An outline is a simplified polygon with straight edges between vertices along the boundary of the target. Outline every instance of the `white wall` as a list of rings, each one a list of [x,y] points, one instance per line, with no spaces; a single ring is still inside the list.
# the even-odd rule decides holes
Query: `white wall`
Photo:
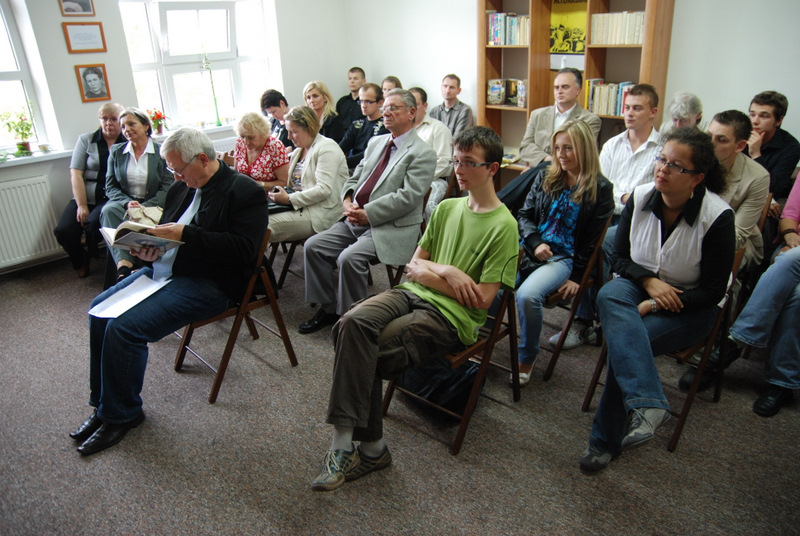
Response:
[[[301,104],[303,84],[313,79],[320,79],[328,85],[336,99],[347,93],[347,71],[354,65],[365,69],[368,81],[378,83],[387,75],[397,76],[406,88],[419,85],[429,93],[429,102],[433,105],[441,102],[440,85],[443,76],[451,72],[458,74],[463,80],[461,99],[475,108],[477,101],[476,79],[477,75],[477,2],[473,0],[455,3],[451,0],[407,0],[403,2],[392,0],[347,0],[331,1],[309,0],[275,0],[277,11],[285,94],[291,106]]]
[[[56,1],[46,3],[39,0],[33,8],[33,3],[28,2],[29,18],[17,6],[24,4],[23,0],[14,0],[15,16],[22,32],[34,37],[40,53],[38,58],[28,55],[37,92],[49,92],[52,99],[52,109],[57,121],[60,132],[60,141],[51,134],[47,141],[57,149],[62,147],[71,148],[80,134],[97,128],[97,109],[106,101],[83,103],[74,65],[105,63],[112,102],[135,106],[137,101],[124,32],[117,2],[112,0],[98,0],[94,2],[96,17],[63,17]],[[102,22],[108,52],[69,54],[67,48],[61,22]]]
[[[789,109],[782,126],[796,137],[800,137],[800,71],[797,67],[800,50],[800,2],[795,0],[676,0],[667,84],[665,105],[676,91],[687,91],[697,94],[703,103],[704,118],[710,119],[717,112],[729,109],[739,109],[746,113],[752,96],[762,91],[773,90],[785,94],[789,101]]]

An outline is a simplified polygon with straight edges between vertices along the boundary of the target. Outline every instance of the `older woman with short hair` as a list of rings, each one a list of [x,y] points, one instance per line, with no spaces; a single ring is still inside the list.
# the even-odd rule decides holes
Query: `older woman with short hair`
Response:
[[[76,142],[70,164],[70,174],[73,197],[64,210],[54,232],[57,240],[67,253],[78,277],[83,278],[89,275],[90,258],[98,255],[98,243],[101,238],[99,231],[102,208],[107,200],[105,189],[105,180],[110,148],[115,144],[125,142],[125,137],[121,134],[119,118],[124,108],[119,104],[113,103],[104,103],[98,111],[100,126],[96,131],[82,134]],[[81,243],[81,237],[86,234],[86,249]]]
[[[260,114],[253,112],[249,112],[242,115],[235,127],[238,138],[232,153],[236,170],[251,177],[264,187],[269,189],[278,184],[286,184],[288,176],[288,168],[289,158],[287,149],[280,141],[270,135],[270,127],[266,119]]]
[[[151,139],[153,128],[147,113],[135,108],[127,108],[120,116],[120,124],[123,134],[128,142],[114,145],[110,150],[106,180],[106,194],[110,200],[102,207],[101,220],[104,227],[115,228],[124,220],[127,209],[141,207],[159,207],[163,208],[167,191],[175,179],[160,154],[160,145]],[[111,254],[117,266],[116,278],[117,282],[130,274],[133,267],[133,258],[127,251],[111,247]]]
[[[287,131],[296,148],[290,159],[287,185],[292,187],[292,194],[280,186],[268,195],[273,201],[291,206],[293,210],[270,215],[269,227],[272,231],[270,242],[301,240],[327,229],[342,217],[340,193],[348,177],[346,158],[337,143],[321,134],[316,112],[306,105],[291,109],[285,117]]]
[[[337,143],[340,142],[344,135],[344,131],[339,121],[335,106],[334,100],[327,86],[322,81],[311,81],[304,86],[303,96],[306,103],[317,115],[320,126],[319,130],[322,135],[333,140]]]

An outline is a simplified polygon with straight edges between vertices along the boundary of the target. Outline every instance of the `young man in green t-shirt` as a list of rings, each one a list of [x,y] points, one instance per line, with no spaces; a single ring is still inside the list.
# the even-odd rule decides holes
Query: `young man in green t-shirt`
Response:
[[[396,377],[404,371],[472,344],[500,287],[513,288],[519,247],[516,221],[494,192],[493,177],[499,170],[504,150],[500,138],[488,127],[476,127],[462,132],[454,141],[454,165],[460,189],[468,192],[468,197],[445,200],[436,209],[410,263],[406,267],[409,282],[355,304],[333,327],[335,362],[327,419],[334,427],[333,438],[320,475],[311,484],[316,491],[332,490],[367,473],[387,467],[392,461],[382,433],[382,380]],[[353,440],[360,441],[357,450]]]

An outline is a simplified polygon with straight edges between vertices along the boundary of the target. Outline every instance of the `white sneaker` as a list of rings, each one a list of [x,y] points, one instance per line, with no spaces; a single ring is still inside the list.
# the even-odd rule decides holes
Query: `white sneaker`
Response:
[[[571,325],[565,341],[562,350],[570,350],[578,347],[584,344],[595,344],[597,340],[597,334],[593,323],[587,325],[575,320]],[[561,331],[551,337],[548,341],[551,348],[555,348],[561,335]]]
[[[628,431],[621,443],[622,450],[638,447],[644,444],[653,438],[656,429],[662,424],[668,421],[671,416],[669,410],[658,408],[636,408],[631,411],[629,420]]]

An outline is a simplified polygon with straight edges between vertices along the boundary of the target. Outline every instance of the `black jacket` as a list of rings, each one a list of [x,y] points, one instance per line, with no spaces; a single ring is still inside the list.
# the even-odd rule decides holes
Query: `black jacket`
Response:
[[[578,219],[575,241],[575,250],[572,272],[569,279],[579,284],[595,245],[609,217],[614,211],[613,186],[605,177],[599,174],[597,182],[598,189],[595,203],[582,205]],[[535,248],[544,243],[537,227],[546,220],[554,197],[542,190],[542,184],[548,170],[544,168],[537,176],[526,198],[523,208],[519,211],[518,220],[519,231],[526,254],[534,263],[538,263],[534,255]]]
[[[239,301],[255,264],[255,257],[268,225],[267,199],[264,189],[249,177],[235,171],[219,160],[220,168],[201,190],[202,194],[200,207],[193,223],[184,227],[182,239],[184,244],[180,246],[173,267],[173,274],[187,276],[212,279],[232,301]],[[168,191],[161,223],[177,221],[193,199],[195,191],[177,179]]]

